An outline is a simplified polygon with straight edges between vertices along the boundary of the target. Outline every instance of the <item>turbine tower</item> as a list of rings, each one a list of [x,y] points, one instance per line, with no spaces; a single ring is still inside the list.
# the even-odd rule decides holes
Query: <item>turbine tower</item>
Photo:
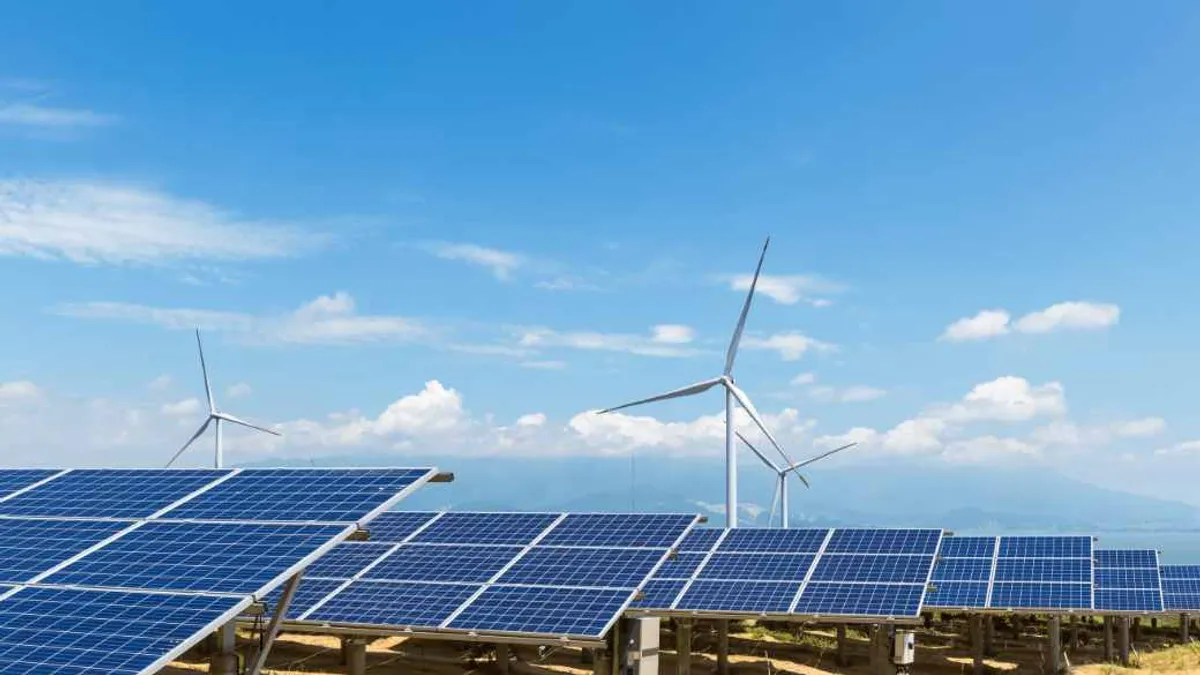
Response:
[[[804,461],[788,465],[786,468],[780,466],[766,456],[753,445],[739,432],[737,436],[759,459],[776,473],[776,484],[772,500],[769,519],[769,526],[773,521],[777,505],[781,507],[781,526],[785,529],[789,527],[789,492],[786,478],[789,473],[794,473],[806,488],[810,487],[809,481],[797,471],[803,467],[852,447],[858,443],[849,443]]]
[[[220,411],[216,405],[207,372],[200,335],[199,329],[195,329],[196,338],[208,407],[208,416],[187,442],[180,448],[165,466],[170,467],[208,428],[211,423],[214,430],[215,441],[214,468],[223,468],[222,422],[228,422],[276,436],[280,436],[279,432],[266,428],[258,426],[229,414]]]
[[[726,462],[726,505],[727,527],[737,528],[737,461],[733,419],[735,399],[789,465],[791,461],[767,428],[747,394],[736,385],[733,378],[733,369],[739,346],[770,240],[769,236],[764,243],[752,281],[737,324],[727,351],[724,369],[720,376],[658,395],[599,411],[598,415],[648,403],[699,394],[719,385],[725,389],[725,407],[726,429],[725,440]]]

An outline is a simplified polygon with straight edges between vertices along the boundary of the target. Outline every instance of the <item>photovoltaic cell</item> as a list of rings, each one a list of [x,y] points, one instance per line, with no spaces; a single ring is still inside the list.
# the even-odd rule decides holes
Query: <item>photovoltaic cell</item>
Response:
[[[746,528],[729,530],[727,535],[718,548],[719,552],[792,553],[817,553],[829,532],[829,529],[792,529]]]
[[[681,532],[695,521],[695,516],[668,514],[570,514],[538,543],[543,546],[578,546],[631,548],[640,547],[669,548],[679,539]]]
[[[56,474],[59,471],[51,470],[29,469],[2,469],[0,473],[0,498],[4,498],[16,491],[22,489]]]
[[[1186,611],[1190,612],[1200,610],[1200,593],[1187,593],[1185,594],[1164,594],[1164,605],[1166,610],[1173,611]]]
[[[20,519],[0,519],[0,581],[17,582],[27,582],[112,535],[130,526],[131,522]]]
[[[631,597],[631,591],[602,589],[571,589],[536,587],[490,586],[448,625],[452,628],[505,632],[549,634],[596,638],[602,636],[610,623],[615,620]]]
[[[940,552],[940,556],[944,558],[981,558],[992,559],[994,555],[996,546],[996,537],[968,536],[951,536],[943,538]]]
[[[1164,611],[1164,604],[1160,590],[1142,589],[1106,589],[1096,588],[1094,594],[1095,609],[1104,611],[1157,613]]]
[[[381,514],[369,522],[366,528],[369,534],[369,541],[383,543],[400,543],[409,537],[420,527],[434,518],[437,514],[433,512],[404,512],[390,511]]]
[[[276,521],[287,522],[328,522],[353,523],[396,499],[397,493],[432,474],[432,469],[418,468],[414,469],[382,469],[369,471],[346,469],[274,469],[246,470],[173,510],[164,517],[172,519]]]
[[[811,578],[812,581],[924,583],[928,580],[933,555],[871,555],[845,554],[831,555],[827,553],[821,556]]]
[[[200,639],[205,629],[248,604],[248,599],[192,594],[159,594],[94,590],[26,587],[0,603],[0,672],[13,674],[102,675],[129,675],[141,673]]]
[[[1120,550],[1098,550],[1094,552],[1095,562],[1094,578],[1095,582],[1094,608],[1101,611],[1120,612],[1157,613],[1164,611],[1163,585],[1160,576],[1157,551],[1144,549],[1124,549]]]
[[[694,528],[685,536],[678,549],[680,552],[695,553],[708,553],[712,548],[725,530],[713,528]]]
[[[988,589],[989,585],[987,581],[979,582],[939,581],[933,583],[933,589],[927,593],[924,602],[925,607],[944,608],[982,608],[986,607]]]
[[[688,579],[692,577],[705,558],[705,554],[682,553],[666,560],[656,573],[654,578],[663,579]]]
[[[345,542],[326,553],[309,566],[304,575],[305,579],[320,578],[346,579],[354,576],[370,564],[395,547],[395,544],[370,542]]]
[[[285,618],[290,619],[296,619],[343,584],[346,580],[336,579],[321,579],[302,577],[300,584],[288,608]],[[275,589],[263,599],[268,615],[273,614],[286,584]]]
[[[925,555],[931,556],[937,552],[941,535],[940,531],[927,529],[901,529],[897,530],[879,529],[840,529],[835,530],[825,549],[825,553],[856,553],[875,554],[884,553]]]
[[[473,594],[479,590],[480,585],[468,585],[373,581],[354,581],[344,590],[303,618],[308,621],[350,624],[408,627],[436,627],[444,621]]]
[[[420,543],[438,543],[516,545],[526,545],[530,543],[560,516],[550,513],[490,513],[465,512],[461,513],[447,513],[415,537],[412,541]]]
[[[841,616],[867,616],[916,617],[920,614],[921,600],[925,590],[925,584],[828,583],[809,583],[801,594],[794,613],[816,615]]]
[[[633,589],[640,585],[663,557],[662,551],[649,549],[575,549],[534,547],[498,579],[498,583],[511,584],[530,584],[548,586],[623,588]]]
[[[1092,609],[1092,585],[1088,583],[1042,583],[1020,582],[1002,582],[997,581],[993,585],[990,607],[996,609]]]
[[[980,558],[945,558],[938,561],[935,567],[932,578],[935,581],[974,581],[986,583],[990,580],[993,560]]]
[[[1161,586],[1157,568],[1147,569],[1099,568],[1095,569],[1095,581],[1097,588],[1108,589],[1157,589]]]
[[[707,579],[783,581],[804,581],[815,556],[808,554],[725,554],[717,553],[712,555],[707,564],[700,573],[698,578]]]
[[[676,608],[684,610],[701,610],[713,612],[778,613],[786,613],[801,585],[796,582],[739,581],[715,581],[698,579],[694,581],[677,603]]]
[[[1200,565],[1164,565],[1160,567],[1161,575],[1163,579],[1200,579]]]
[[[1010,559],[1001,558],[996,561],[995,581],[1069,582],[1092,582],[1092,561],[1088,558],[1044,558]]]
[[[362,576],[367,579],[396,581],[447,582],[467,582],[482,583],[488,581],[521,551],[521,547],[511,547],[455,545],[423,545],[409,544],[402,546]]]
[[[1149,549],[1098,549],[1093,552],[1097,568],[1158,568],[1158,556],[1157,551]]]
[[[1087,536],[1005,536],[1000,538],[999,558],[1017,557],[1022,558],[1092,558],[1092,538]]]
[[[47,578],[45,583],[114,588],[204,591],[222,593],[252,594],[269,585],[306,557],[327,545],[347,528],[335,525],[289,525],[167,522],[152,520]]]
[[[677,579],[652,579],[643,587],[642,596],[631,605],[635,607],[658,608],[669,608],[679,594],[687,584],[687,580]]]
[[[38,487],[0,503],[0,515],[55,517],[111,518],[145,518],[189,495],[230,472],[219,470],[75,470]]]

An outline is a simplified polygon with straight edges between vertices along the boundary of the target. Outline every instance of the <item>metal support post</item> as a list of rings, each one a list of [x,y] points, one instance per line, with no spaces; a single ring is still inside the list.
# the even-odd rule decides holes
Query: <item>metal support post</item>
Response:
[[[367,643],[365,639],[359,638],[350,638],[345,641],[347,672],[351,675],[366,675],[366,651]]]
[[[1070,628],[1068,646],[1068,651],[1072,651],[1078,647],[1079,641],[1079,623],[1077,617],[1072,616],[1070,619]]]
[[[236,675],[238,671],[238,655],[236,649],[236,621],[231,621],[217,629],[212,639],[212,650],[209,661],[210,665],[209,672],[213,675]]]
[[[1189,636],[1190,620],[1188,614],[1184,613],[1180,615],[1180,640],[1183,644],[1189,642]]]
[[[510,649],[508,644],[505,643],[495,644],[495,657],[498,670],[501,675],[508,675],[510,663]]]
[[[1104,660],[1107,662],[1113,662],[1114,655],[1113,617],[1109,616],[1103,617],[1104,649]]]
[[[848,651],[847,628],[846,624],[838,624],[837,629],[837,650],[836,661],[838,666],[843,667],[848,667],[849,663]]]
[[[1132,641],[1135,643],[1140,642],[1142,633],[1141,626],[1141,617],[1136,617],[1132,619]]]
[[[995,631],[994,619],[991,615],[983,617],[983,651],[985,656],[995,656],[995,647],[994,643]]]
[[[677,658],[677,675],[690,675],[691,657],[691,643],[692,625],[690,619],[676,619],[676,636],[677,644],[676,648]]]
[[[247,675],[260,675],[279,632],[281,624],[299,585],[303,571],[288,579],[284,587],[283,592],[277,604],[272,617],[268,625],[261,650]]]
[[[718,675],[728,675],[729,669],[729,620],[719,620],[716,622],[717,634],[717,671]]]
[[[1129,617],[1119,617],[1119,635],[1118,646],[1121,666],[1129,666],[1130,640],[1130,621]]]
[[[982,675],[984,672],[984,660],[983,617],[979,615],[973,615],[969,617],[968,630],[971,646],[973,670],[973,675]]]
[[[1057,675],[1061,669],[1061,656],[1062,652],[1061,639],[1061,618],[1056,615],[1050,617],[1048,622],[1049,640],[1048,668],[1051,675]]]

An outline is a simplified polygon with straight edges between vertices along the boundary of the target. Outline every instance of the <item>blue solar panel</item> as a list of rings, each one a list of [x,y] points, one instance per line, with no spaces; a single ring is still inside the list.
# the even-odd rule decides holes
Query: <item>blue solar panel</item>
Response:
[[[1161,577],[1167,579],[1200,579],[1200,565],[1164,565],[1160,567]]]
[[[307,621],[368,625],[381,625],[405,627],[436,627],[444,621],[482,586],[475,585],[441,584],[402,582],[367,581],[354,581],[345,589],[303,618]]]
[[[992,560],[979,558],[943,558],[936,563],[932,577],[933,581],[974,581],[987,582],[991,579]]]
[[[835,530],[825,549],[825,553],[857,553],[874,554],[883,553],[933,555],[937,552],[942,531],[929,529],[901,529],[897,530],[879,529],[844,529],[840,528]]]
[[[829,533],[828,529],[759,529],[748,528],[730,530],[718,549],[722,552],[789,553],[817,553]]]
[[[382,513],[366,525],[371,542],[385,542],[398,543],[403,541],[413,534],[416,530],[436,516],[438,514],[431,512],[397,512],[393,511]]]
[[[705,559],[705,554],[682,553],[665,561],[654,576],[659,579],[688,579],[692,577],[699,566]]]
[[[25,469],[2,469],[0,473],[0,498],[6,497],[14,492],[32,485],[37,482],[50,477],[59,472],[55,470]]]
[[[591,589],[568,589],[533,587],[492,586],[486,590],[448,625],[452,628],[520,633],[535,633],[584,637],[601,637],[630,600],[631,592],[623,590]]]
[[[128,522],[22,519],[0,519],[0,581],[26,582],[125,528],[131,526]]]
[[[635,588],[642,584],[663,557],[663,551],[648,549],[575,549],[534,547],[498,579],[498,583],[559,586],[621,588]]]
[[[1164,611],[1162,596],[1158,590],[1142,589],[1104,589],[1096,588],[1095,593],[1095,609],[1105,611],[1152,612],[1156,613]]]
[[[707,564],[699,574],[699,578],[708,579],[782,581],[803,581],[815,557],[810,554],[725,554],[717,553],[712,555]]]
[[[512,547],[453,545],[425,545],[409,544],[404,545],[365,574],[363,578],[394,581],[451,582],[467,582],[482,583],[489,580],[522,551],[522,547]]]
[[[642,588],[642,597],[635,601],[632,606],[642,608],[669,609],[676,598],[686,585],[688,581],[673,579],[652,579]]]
[[[696,517],[688,515],[626,514],[570,514],[538,543],[547,546],[581,546],[604,547],[647,547],[668,548],[674,545],[686,528],[696,521]]]
[[[926,607],[943,608],[982,608],[986,607],[987,596],[989,583],[985,581],[979,582],[944,581],[935,583],[933,590],[927,593],[924,603]]]
[[[284,617],[291,620],[297,619],[321,600],[339,588],[346,581],[341,579],[320,579],[303,577]],[[279,600],[282,594],[284,586],[280,586],[267,595],[263,600],[268,615],[273,614]]]
[[[1170,579],[1164,578],[1161,582],[1163,592],[1174,594],[1200,594],[1200,579]]]
[[[1165,611],[1156,550],[1098,550],[1094,552],[1096,568],[1094,574],[1095,581],[1094,602],[1095,609],[1103,611],[1155,613]]]
[[[112,591],[26,587],[0,603],[0,672],[15,674],[102,675],[129,675],[155,671],[171,656],[179,654],[202,637],[205,630],[228,618],[248,604],[248,599],[190,594],[158,594]]]
[[[842,554],[834,555],[824,554],[819,559],[812,576],[813,581],[924,583],[928,580],[932,561],[932,555],[870,555]]]
[[[396,501],[399,492],[432,474],[432,470],[426,468],[369,470],[341,469],[248,469],[171,511],[166,517],[173,519],[276,521],[298,522],[338,522],[353,523]]]
[[[706,553],[711,550],[725,530],[713,528],[694,528],[688,532],[678,549],[680,552],[699,553]]]
[[[74,470],[45,484],[0,503],[0,515],[55,517],[132,518],[146,518],[229,473],[221,470],[108,470]]]
[[[1172,593],[1163,595],[1165,610],[1176,611],[1200,611],[1200,593]]]
[[[795,608],[795,613],[814,615],[913,617],[918,616],[925,588],[924,584],[832,583],[810,583],[804,589]]]
[[[558,518],[558,514],[546,513],[485,513],[465,512],[461,513],[447,513],[415,537],[412,541],[423,543],[434,543],[528,545]]]
[[[1096,567],[1115,568],[1158,568],[1158,556],[1157,551],[1150,549],[1119,549],[1115,550],[1097,549],[1094,553]]]
[[[1092,558],[1092,538],[1085,536],[1005,536],[1000,538],[999,558],[1019,557],[1024,558]]]
[[[1092,563],[1091,559],[1051,558],[1001,559],[997,560],[994,580],[999,581],[1034,581],[1057,582],[1092,582]]]
[[[951,536],[942,538],[940,555],[945,558],[993,558],[996,546],[996,537],[968,536]]]
[[[1097,588],[1112,589],[1160,589],[1160,580],[1157,568],[1148,569],[1098,568],[1095,571],[1095,581]]]
[[[1092,585],[1088,583],[1053,583],[1003,582],[997,581],[993,585],[990,607],[997,609],[1047,610],[1052,609],[1092,609]]]
[[[700,610],[712,612],[786,613],[800,588],[800,584],[795,582],[742,581],[723,581],[695,580],[676,605],[676,609],[687,610]]]
[[[190,523],[149,521],[142,527],[132,531],[47,578],[46,583],[97,587],[200,591],[252,594],[276,581],[300,562],[331,542],[347,528],[334,525],[279,525],[223,523]]]
[[[322,578],[347,579],[356,575],[370,564],[392,549],[396,544],[369,542],[345,542],[326,553],[309,566],[305,573],[305,578]]]

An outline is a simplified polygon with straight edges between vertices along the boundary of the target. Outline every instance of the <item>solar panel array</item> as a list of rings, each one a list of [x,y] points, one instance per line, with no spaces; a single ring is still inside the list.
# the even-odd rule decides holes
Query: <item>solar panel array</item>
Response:
[[[604,636],[647,580],[699,518],[684,515],[441,512],[420,514],[395,512],[381,515],[372,525],[370,542],[344,542],[312,567],[306,575],[287,617],[292,624],[331,624],[397,630],[596,639]]]
[[[1095,550],[1095,574],[1094,609],[1108,613],[1160,613],[1165,610],[1159,568],[1158,551],[1150,549],[1123,549],[1119,550]]]
[[[1169,611],[1190,612],[1200,611],[1200,565],[1164,565],[1159,568],[1165,609]]]
[[[335,470],[14,470],[0,470],[0,649],[0,673],[58,673],[64,675],[120,675],[155,672],[219,625],[225,624],[356,530],[357,525],[392,505],[436,473],[431,469]]]
[[[943,539],[933,577],[933,589],[924,602],[928,607],[943,609],[978,610],[985,609],[1003,611],[1021,610],[1053,612],[1093,609],[1093,575],[1092,538],[1087,536],[1003,536],[999,537],[957,536]]]
[[[634,608],[649,614],[789,616],[856,618],[917,618],[943,532],[937,529],[779,529],[765,528],[722,530],[696,529],[681,544],[678,555],[661,567]]]

